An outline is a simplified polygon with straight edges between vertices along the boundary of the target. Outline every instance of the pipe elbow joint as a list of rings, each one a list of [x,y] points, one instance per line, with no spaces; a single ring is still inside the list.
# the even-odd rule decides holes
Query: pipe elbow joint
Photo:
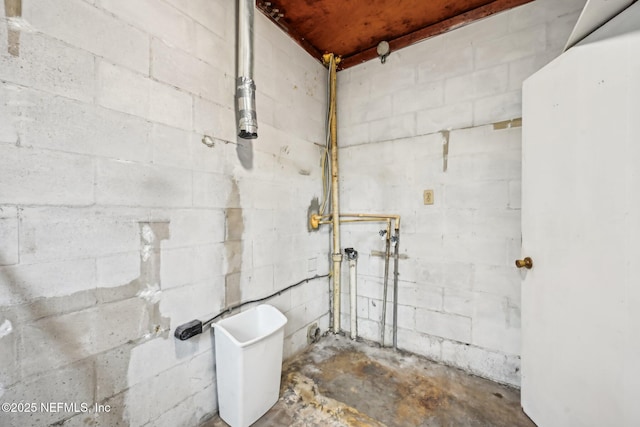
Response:
[[[319,214],[311,214],[309,220],[309,224],[311,228],[311,229],[316,230],[319,228],[321,217]]]

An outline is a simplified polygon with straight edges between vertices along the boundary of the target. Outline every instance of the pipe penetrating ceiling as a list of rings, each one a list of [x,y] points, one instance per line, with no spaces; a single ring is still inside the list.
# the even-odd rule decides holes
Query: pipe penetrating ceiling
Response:
[[[314,57],[320,60],[323,53],[332,53],[342,56],[341,68],[347,68],[368,60],[377,57],[376,47],[380,41],[388,41],[392,52],[424,39],[440,34],[482,18],[533,1],[531,0],[267,0],[256,0],[257,8],[286,32]]]

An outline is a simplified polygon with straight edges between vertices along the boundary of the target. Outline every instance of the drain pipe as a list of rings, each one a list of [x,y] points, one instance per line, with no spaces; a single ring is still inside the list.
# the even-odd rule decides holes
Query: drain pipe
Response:
[[[329,104],[331,170],[331,209],[333,240],[332,255],[333,267],[332,271],[333,285],[333,332],[337,334],[341,329],[340,315],[341,277],[341,268],[342,256],[340,242],[340,229],[338,167],[337,124],[336,98],[337,68],[340,58],[336,58],[333,53],[323,55],[323,62],[329,66],[330,79]]]
[[[237,53],[237,77],[236,102],[238,125],[238,136],[244,139],[253,139],[257,138],[257,116],[255,102],[255,94],[256,88],[253,78],[253,29],[255,6],[255,0],[238,0],[238,20],[237,24],[238,28]]]
[[[356,340],[357,336],[357,264],[358,252],[352,248],[346,248],[345,253],[349,262],[350,280],[349,284],[350,294],[350,319],[351,329],[350,335],[352,340]]]

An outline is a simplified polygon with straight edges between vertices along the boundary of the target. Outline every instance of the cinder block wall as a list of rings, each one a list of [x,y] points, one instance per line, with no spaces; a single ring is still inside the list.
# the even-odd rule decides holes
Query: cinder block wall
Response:
[[[173,339],[173,328],[194,318],[206,319],[226,305],[267,295],[305,277],[327,273],[327,232],[307,233],[306,216],[309,203],[321,190],[318,144],[324,144],[325,69],[258,12],[256,16],[256,69],[259,139],[251,144],[236,144],[234,107],[235,73],[235,2],[226,0],[24,0],[0,2],[0,402],[37,403],[36,413],[0,413],[1,425],[40,426],[65,421],[64,426],[193,426],[217,410],[212,335],[208,332],[185,342]],[[306,326],[313,322],[328,327],[328,287],[326,279],[311,282],[271,301],[287,315],[285,356],[306,346]],[[110,405],[110,412],[84,413],[81,404],[95,404]],[[41,410],[40,403],[78,404],[70,409]],[[14,17],[4,6],[22,3],[21,17]],[[205,135],[213,138],[216,146],[208,147],[201,142]]]
[[[398,343],[399,347],[507,384],[520,385],[520,273],[512,263],[520,257],[521,87],[523,80],[561,53],[585,0],[539,0],[392,53],[384,65],[375,60],[338,73],[341,200],[343,211],[392,213],[402,215],[399,269]],[[385,250],[376,226],[344,225],[343,244],[360,250],[358,316],[360,336],[380,342],[383,261],[378,252]],[[434,189],[435,202],[432,206],[423,204],[423,190]],[[343,294],[344,329],[349,329],[348,297]],[[386,325],[391,325],[391,306],[387,307]],[[385,343],[391,344],[391,330],[387,327]],[[390,274],[389,297],[393,281]]]

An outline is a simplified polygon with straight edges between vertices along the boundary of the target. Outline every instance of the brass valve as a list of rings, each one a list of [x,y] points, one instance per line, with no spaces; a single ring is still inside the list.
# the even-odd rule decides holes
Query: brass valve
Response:
[[[311,229],[315,230],[319,228],[321,217],[320,215],[316,214],[311,214],[309,220],[309,224],[311,228]]]

